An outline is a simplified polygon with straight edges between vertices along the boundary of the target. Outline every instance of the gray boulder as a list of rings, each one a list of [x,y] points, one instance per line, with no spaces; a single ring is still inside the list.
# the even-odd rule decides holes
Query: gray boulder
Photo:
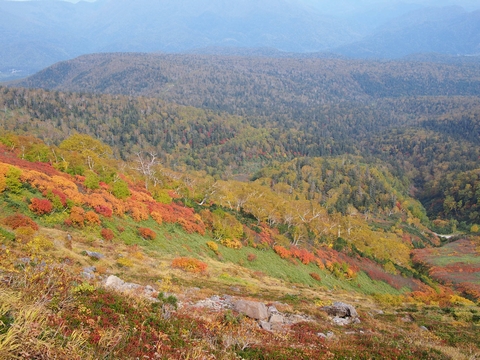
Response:
[[[267,308],[264,303],[253,301],[242,300],[238,300],[234,302],[234,310],[256,320],[264,320],[268,318],[268,312]]]
[[[329,314],[331,316],[343,318],[351,317],[352,318],[358,318],[358,314],[353,306],[342,302],[336,302],[331,306],[327,306],[320,308]]]
[[[336,302],[331,306],[327,306],[320,308],[328,314],[333,317],[333,322],[337,325],[342,325],[340,326],[347,325],[353,323],[360,323],[360,319],[356,310],[353,306],[342,302]]]

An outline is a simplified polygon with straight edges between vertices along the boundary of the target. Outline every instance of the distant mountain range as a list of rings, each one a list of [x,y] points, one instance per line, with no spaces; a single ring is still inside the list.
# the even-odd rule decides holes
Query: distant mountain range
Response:
[[[0,80],[26,76],[59,61],[70,59],[83,54],[102,52],[208,52],[214,49],[217,54],[224,49],[228,52],[244,51],[251,54],[267,47],[281,53],[331,52],[350,57],[395,58],[412,54],[432,52],[469,55],[480,53],[480,11],[468,12],[459,7],[425,8],[408,13],[373,30],[358,18],[341,18],[334,14],[325,15],[316,7],[311,6],[300,0],[244,0],[235,2],[224,0],[186,0],[182,1],[166,0],[101,0],[94,2],[80,2],[75,4],[62,1],[5,1],[0,1]],[[400,10],[394,7],[382,10],[390,18]],[[382,15],[372,12],[376,20],[372,24],[379,23]]]

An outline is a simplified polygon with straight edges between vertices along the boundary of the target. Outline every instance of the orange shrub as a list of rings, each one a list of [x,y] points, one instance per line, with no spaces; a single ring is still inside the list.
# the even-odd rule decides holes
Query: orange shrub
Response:
[[[274,250],[281,258],[286,259],[292,257],[292,252],[289,250],[279,245],[277,245],[273,247]]]
[[[147,220],[149,218],[149,214],[147,209],[143,204],[139,203],[133,203],[135,204],[130,203],[129,210],[131,216],[134,221],[138,222],[143,220]]]
[[[47,199],[42,199],[34,198],[32,199],[31,200],[31,204],[29,205],[29,209],[33,212],[38,215],[42,215],[50,213],[53,209],[53,204]]]
[[[206,272],[208,265],[205,263],[199,260],[194,258],[180,257],[181,258],[177,258],[172,261],[172,267],[181,269],[187,272],[196,273],[202,273]]]
[[[147,240],[154,240],[156,237],[156,233],[152,230],[148,228],[142,228],[144,227],[140,228],[139,229],[139,233],[141,237]]]
[[[296,247],[291,247],[290,252],[291,250],[292,255],[298,259],[304,264],[307,265],[311,262],[314,261],[315,258],[314,254],[310,253],[308,250],[304,249],[300,249]]]
[[[150,212],[152,213],[150,214],[153,219],[154,220],[159,224],[161,225],[163,221],[162,216],[159,212],[155,211],[152,211],[154,212]]]
[[[16,229],[20,227],[29,227],[34,230],[37,231],[39,228],[37,224],[30,218],[22,214],[17,213],[9,216],[3,220],[3,223],[7,226],[13,229]]]
[[[85,219],[84,214],[85,216],[85,212],[84,209],[80,207],[74,206],[71,210],[70,216],[67,220],[67,225],[69,220],[71,225],[82,227],[83,227]]]
[[[101,234],[102,238],[106,240],[107,241],[111,241],[113,240],[115,235],[111,229],[104,228],[101,230]]]
[[[320,282],[321,280],[321,278],[319,274],[315,273],[311,272],[313,273],[310,273],[310,276],[314,279]]]
[[[251,253],[250,252],[247,256],[247,260],[251,262],[255,261],[257,258],[257,256],[255,254]]]
[[[85,221],[90,224],[93,225],[101,225],[101,222],[99,217],[96,213],[92,211],[88,211],[85,215]]]
[[[316,264],[319,268],[319,269],[323,269],[321,270],[325,269],[325,266],[321,259],[317,258],[314,259],[316,260],[314,260]]]

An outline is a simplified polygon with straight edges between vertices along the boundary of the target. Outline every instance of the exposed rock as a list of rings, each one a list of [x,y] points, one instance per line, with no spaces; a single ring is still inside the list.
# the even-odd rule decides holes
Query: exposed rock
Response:
[[[271,316],[273,314],[279,314],[279,312],[275,306],[269,306],[267,310],[268,311],[268,315]]]
[[[125,282],[116,276],[112,275],[111,275],[106,279],[105,284],[105,286],[106,288],[110,288],[121,291]]]
[[[106,280],[104,286],[111,289],[121,292],[133,292],[137,294],[148,298],[152,300],[157,300],[155,297],[156,291],[153,287],[149,286],[144,287],[138,284],[126,282],[114,275],[110,275]]]
[[[267,308],[264,303],[253,301],[242,300],[238,300],[233,303],[235,310],[251,318],[258,320],[264,320],[268,318],[268,313]]]
[[[260,328],[261,328],[268,331],[272,331],[271,323],[266,321],[259,321],[259,324]]]
[[[402,321],[406,323],[412,322],[414,321],[413,317],[409,314],[406,314],[405,316],[401,318],[401,322]]]
[[[353,323],[360,323],[360,318],[359,320],[358,314],[353,306],[342,302],[336,302],[331,306],[327,306],[320,308],[327,312],[331,316],[333,316],[333,320],[334,324],[342,326],[347,325]]]
[[[88,272],[93,273],[97,271],[96,267],[94,266],[90,266],[88,267],[84,267],[83,270],[84,272]]]
[[[341,326],[347,325],[351,323],[351,320],[348,318],[334,317],[332,321],[333,321],[334,324]]]
[[[358,314],[353,306],[342,302],[336,302],[331,306],[327,306],[320,308],[325,311],[330,315],[336,317],[345,318],[350,317],[354,318],[358,317]]]
[[[103,254],[98,252],[88,251],[83,252],[88,256],[92,258],[98,259],[98,260],[103,258],[106,256]]]
[[[215,295],[211,297],[204,300],[199,301],[193,306],[200,307],[206,307],[215,310],[220,310],[233,309],[232,297],[227,295],[226,295],[222,297]]]
[[[420,326],[420,329],[423,331],[429,331],[427,327],[423,326]]]
[[[276,323],[277,324],[283,324],[285,321],[284,316],[280,314],[272,314],[269,319],[269,322],[272,324]]]
[[[286,316],[285,321],[285,323],[290,324],[296,324],[302,322],[312,321],[313,320],[309,317],[305,315],[293,314]]]
[[[320,336],[318,337],[326,339],[330,339],[334,338],[334,336],[333,332],[329,332],[331,331],[327,332],[327,334],[322,333],[318,333],[317,336]]]
[[[89,267],[84,267],[81,275],[86,279],[88,280],[92,280],[95,278],[95,274],[96,268],[93,266]]]

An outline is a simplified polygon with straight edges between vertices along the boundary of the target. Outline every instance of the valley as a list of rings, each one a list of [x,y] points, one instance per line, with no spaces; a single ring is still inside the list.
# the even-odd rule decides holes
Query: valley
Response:
[[[80,358],[243,359],[339,359],[344,358],[477,359],[479,351],[478,261],[480,257],[479,168],[480,75],[478,64],[301,58],[114,53],[87,55],[51,66],[31,77],[0,87],[0,297],[0,357],[11,358],[76,355]],[[264,319],[236,307],[238,301],[253,301],[257,307],[275,308]],[[359,316],[335,318],[327,312],[338,301],[354,307]]]

